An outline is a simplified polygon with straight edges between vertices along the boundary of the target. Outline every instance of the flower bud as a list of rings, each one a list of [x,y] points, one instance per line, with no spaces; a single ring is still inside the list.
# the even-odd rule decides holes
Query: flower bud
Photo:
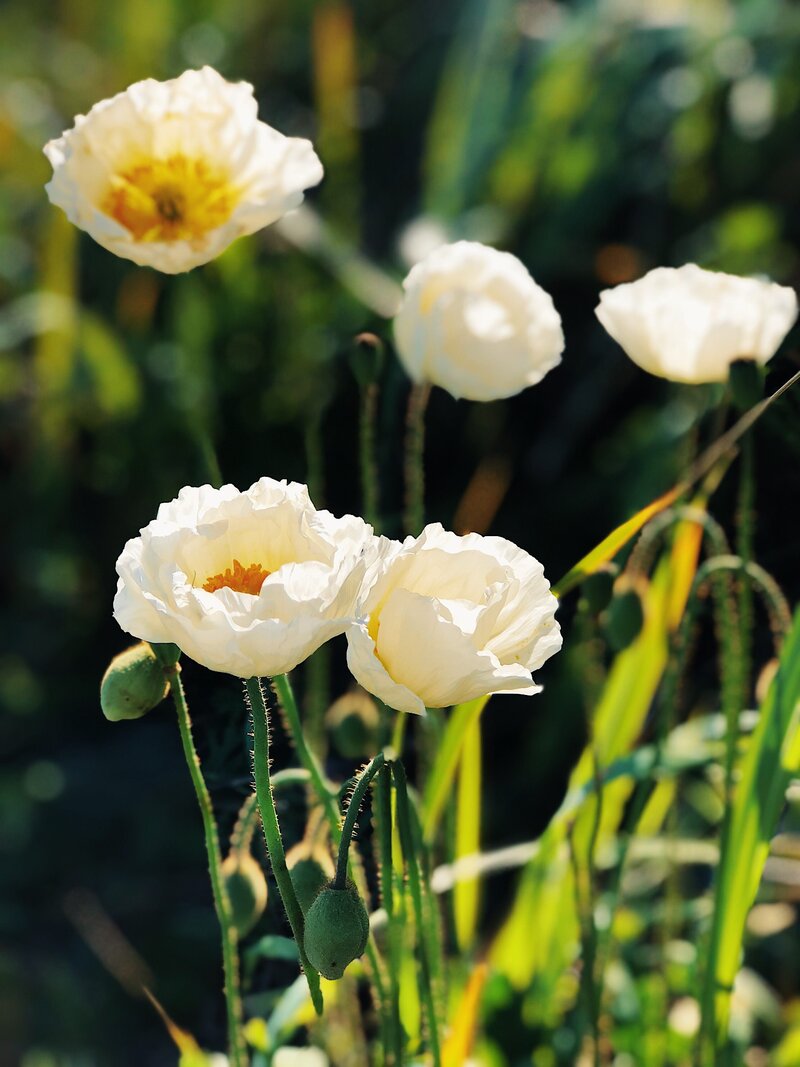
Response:
[[[303,913],[307,913],[313,902],[330,877],[330,873],[325,870],[318,860],[311,856],[297,860],[290,868],[290,876]]]
[[[169,684],[162,667],[148,643],[141,642],[127,649],[113,658],[102,679],[100,690],[100,701],[102,710],[107,720],[114,721],[139,718],[157,706],[166,696],[169,690]]]
[[[354,339],[354,345],[350,355],[350,365],[360,388],[365,389],[377,381],[381,373],[384,355],[384,345],[381,339],[373,333],[364,332],[357,335]]]
[[[644,616],[642,604],[639,594],[633,588],[628,588],[623,591],[615,594],[610,605],[605,625],[606,634],[609,644],[614,651],[621,652],[631,644],[638,636],[641,631],[644,621]]]
[[[331,734],[332,743],[341,755],[349,759],[357,759],[377,752],[378,744],[379,715],[374,701],[360,686],[345,694],[333,703],[326,713],[325,722]]]
[[[361,956],[365,950],[369,934],[369,916],[354,884],[349,881],[344,889],[336,889],[333,882],[329,882],[316,897],[305,918],[304,948],[309,961],[325,979],[340,979],[349,963]]]
[[[229,854],[223,862],[221,869],[231,905],[233,923],[241,940],[255,925],[265,910],[267,899],[267,885],[265,876],[260,865],[249,853],[236,851]]]

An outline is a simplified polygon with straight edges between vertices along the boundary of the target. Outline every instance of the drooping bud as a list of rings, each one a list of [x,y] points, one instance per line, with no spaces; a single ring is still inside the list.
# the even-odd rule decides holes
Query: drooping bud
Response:
[[[100,695],[101,709],[109,721],[116,721],[139,718],[157,706],[166,696],[169,691],[169,683],[162,666],[149,644],[140,642],[114,657],[101,680]]]
[[[641,631],[644,623],[644,614],[641,598],[635,589],[629,587],[615,593],[608,610],[605,626],[605,631],[609,644],[614,651],[619,652],[624,650],[637,638]]]
[[[236,851],[229,854],[223,862],[221,869],[230,901],[233,921],[239,938],[243,938],[255,925],[265,910],[267,901],[267,883],[262,868],[254,858],[247,852]]]
[[[375,702],[360,686],[345,694],[334,702],[326,712],[325,721],[331,735],[332,743],[341,755],[349,759],[355,759],[373,755],[378,749],[379,715]]]
[[[384,345],[382,341],[376,334],[369,332],[362,332],[355,337],[350,355],[350,365],[360,388],[365,390],[380,377],[383,363],[384,351]]]
[[[309,961],[324,978],[332,980],[341,978],[347,966],[364,953],[369,935],[369,918],[363,902],[353,882],[347,882],[344,889],[335,889],[331,881],[320,892],[309,909],[305,919],[304,948]]]

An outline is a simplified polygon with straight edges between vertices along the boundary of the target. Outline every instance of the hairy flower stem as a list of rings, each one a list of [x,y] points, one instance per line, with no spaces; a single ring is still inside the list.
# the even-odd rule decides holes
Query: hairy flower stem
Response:
[[[339,847],[334,888],[338,890],[346,889],[350,844],[355,828],[357,818],[368,788],[373,779],[385,765],[385,759],[382,752],[376,755],[359,776],[348,807],[346,816],[342,830],[342,835]]]
[[[378,470],[376,456],[376,431],[379,395],[379,388],[377,382],[371,381],[361,388],[361,402],[359,428],[359,453],[364,519],[373,526],[376,533],[380,533],[380,504]]]
[[[425,523],[425,504],[424,500],[425,488],[424,463],[425,431],[425,414],[430,396],[431,384],[424,383],[412,386],[408,403],[406,425],[404,473],[405,481],[404,529],[406,533],[416,536],[420,533]]]
[[[405,771],[401,762],[393,762],[392,766],[397,798],[397,816],[401,845],[408,873],[408,881],[419,939],[422,977],[422,996],[427,1018],[432,1059],[434,1067],[441,1067],[441,1058],[437,1016],[433,993],[432,962],[429,958],[421,881],[414,836],[414,832]]]
[[[389,1044],[393,1050],[394,1067],[403,1067],[403,1034],[399,1011],[399,980],[402,928],[395,905],[393,860],[392,849],[393,824],[392,815],[392,777],[388,769],[378,777],[376,783],[377,822],[380,845],[380,881],[382,902],[387,915],[388,937],[390,1000],[388,1015]]]
[[[753,433],[745,435],[741,443],[741,465],[737,517],[737,553],[746,566],[753,558],[756,514],[755,509],[755,455]],[[740,635],[742,699],[743,707],[749,706],[752,666],[753,590],[745,574],[741,574],[738,585],[738,610]]]
[[[338,805],[324,777],[318,762],[308,746],[300,720],[298,707],[288,675],[280,675],[272,679],[273,687],[284,711],[289,729],[300,761],[309,774],[311,784],[322,807],[329,824],[334,845],[338,847],[342,837],[342,824]],[[370,962],[380,1003],[385,1005],[385,988],[381,971],[380,959],[371,936],[366,949],[366,954]],[[364,894],[363,877],[358,889]],[[355,877],[355,882],[359,884],[359,878]]]
[[[177,714],[184,754],[194,787],[203,822],[207,855],[215,908],[222,936],[222,946],[229,1052],[232,1067],[247,1067],[248,1059],[243,1034],[243,1012],[240,989],[238,942],[232,918],[230,902],[221,871],[222,860],[218,832],[210,796],[202,772],[193,737],[191,721],[178,668],[174,665],[164,667],[169,676],[172,695]]]
[[[306,976],[312,1001],[317,1014],[321,1014],[323,1006],[319,976],[307,959],[304,946],[304,919],[287,866],[270,780],[269,734],[268,712],[259,678],[253,677],[245,681],[252,714],[254,745],[253,761],[256,792],[268,854],[277,885],[298,949],[301,964]]]

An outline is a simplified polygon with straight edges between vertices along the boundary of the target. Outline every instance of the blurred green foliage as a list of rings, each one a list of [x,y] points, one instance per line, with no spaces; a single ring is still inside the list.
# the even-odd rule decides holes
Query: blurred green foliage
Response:
[[[99,711],[98,684],[110,657],[128,643],[111,618],[115,559],[123,544],[179,487],[218,476],[244,487],[263,474],[309,481],[316,502],[339,512],[360,509],[356,459],[358,390],[347,363],[353,334],[369,328],[384,336],[397,282],[418,253],[442,235],[482,240],[514,251],[555,298],[568,336],[564,364],[539,386],[507,402],[474,406],[435,392],[429,414],[429,517],[448,523],[483,457],[504,463],[511,480],[491,528],[532,551],[555,579],[613,526],[672,482],[705,401],[645,376],[628,363],[592,319],[598,291],[658,265],[689,261],[737,272],[762,272],[799,286],[800,9],[786,0],[618,0],[560,3],[550,0],[372,0],[368,3],[150,0],[7,0],[0,13],[0,448],[3,462],[3,566],[0,570],[0,1062],[42,1067],[75,1064],[141,1067],[175,1062],[160,1021],[137,993],[142,975],[206,1047],[222,1047],[217,943],[196,813],[168,706],[139,723],[108,724]],[[285,132],[313,137],[328,173],[300,220],[239,243],[209,267],[172,280],[117,260],[74,230],[44,196],[49,171],[41,146],[97,101],[144,77],[167,77],[205,63],[255,84],[263,118]],[[497,699],[483,719],[484,846],[536,837],[557,807],[586,733],[571,651],[548,665],[536,704]],[[643,905],[607,982],[620,1065],[681,1063],[692,1040],[663,1021],[697,961],[694,946],[677,938],[665,946],[668,974],[653,965],[656,943]],[[800,491],[800,404],[791,394],[757,429],[758,556],[797,601],[800,533],[787,519]],[[537,1007],[498,978],[486,990],[487,1062],[567,1065],[579,1055],[557,1007],[575,998],[568,971]],[[206,747],[203,761],[226,832],[249,785],[244,726],[236,684],[188,668],[185,674]],[[797,931],[755,946],[752,962],[770,988],[743,1019],[745,1041],[783,1042],[774,1063],[797,1063]],[[397,532],[401,505],[399,436],[406,385],[392,364],[382,394],[380,459],[387,532]],[[483,928],[497,928],[511,899],[513,878],[500,874],[484,898]],[[100,963],[91,937],[108,920],[132,945]],[[284,960],[261,974],[261,999],[286,986],[294,971]],[[690,696],[702,705],[714,680],[710,655],[698,665]],[[798,363],[791,341],[769,378],[781,383]],[[340,648],[333,646],[333,696],[347,685]],[[736,501],[723,485],[717,517],[730,522]],[[756,663],[771,655],[764,626],[756,637]],[[269,913],[260,933],[280,933],[279,919]]]

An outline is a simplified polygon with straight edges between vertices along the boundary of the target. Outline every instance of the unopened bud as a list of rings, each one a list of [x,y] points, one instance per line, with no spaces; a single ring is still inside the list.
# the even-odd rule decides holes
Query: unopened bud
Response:
[[[308,911],[321,889],[330,881],[334,873],[333,861],[325,847],[320,844],[315,845],[305,839],[290,849],[286,856],[286,862],[297,897],[304,914]]]
[[[335,889],[331,881],[316,897],[305,918],[304,948],[309,962],[325,978],[332,980],[341,978],[347,966],[364,953],[369,936],[369,918],[363,902],[354,884],[349,881],[344,889]]]
[[[101,682],[100,693],[101,708],[106,718],[111,721],[140,718],[159,704],[169,692],[169,684],[162,666],[148,643],[141,642],[115,656],[106,671]]]
[[[239,938],[243,938],[255,925],[265,910],[267,901],[267,885],[265,876],[260,865],[248,852],[236,852],[229,854],[223,862],[221,869],[230,902],[233,922]]]

